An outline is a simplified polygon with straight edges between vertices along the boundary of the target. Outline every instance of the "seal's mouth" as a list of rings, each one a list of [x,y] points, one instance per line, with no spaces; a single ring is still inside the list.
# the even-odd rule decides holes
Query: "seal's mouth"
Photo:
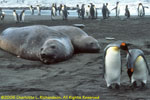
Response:
[[[90,49],[89,52],[92,53],[99,53],[100,52],[100,48],[98,47],[94,47]]]
[[[56,61],[57,57],[54,55],[44,55],[46,56],[40,55],[40,59],[43,63],[48,64],[54,63]]]

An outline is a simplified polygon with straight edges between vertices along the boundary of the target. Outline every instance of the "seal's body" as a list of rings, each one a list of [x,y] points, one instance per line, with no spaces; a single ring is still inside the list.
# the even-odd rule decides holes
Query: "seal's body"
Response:
[[[97,40],[90,36],[88,36],[88,34],[79,28],[71,26],[52,26],[48,28],[53,29],[59,32],[61,32],[69,36],[76,52],[99,52],[100,50],[100,46]]]
[[[45,63],[51,63],[63,60],[69,58],[73,53],[73,47],[69,38],[65,35],[59,32],[57,32],[48,28],[48,26],[40,25],[33,25],[35,26],[19,27],[15,27],[9,28],[4,30],[0,36],[0,48],[9,52],[19,57],[31,60],[40,60]]]

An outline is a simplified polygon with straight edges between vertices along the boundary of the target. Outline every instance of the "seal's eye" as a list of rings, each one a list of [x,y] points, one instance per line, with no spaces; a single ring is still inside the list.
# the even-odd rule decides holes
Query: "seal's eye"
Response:
[[[93,45],[95,43],[91,42],[90,45]]]
[[[57,47],[54,45],[52,45],[51,48],[54,49]]]
[[[41,48],[41,52],[43,49],[44,48]]]

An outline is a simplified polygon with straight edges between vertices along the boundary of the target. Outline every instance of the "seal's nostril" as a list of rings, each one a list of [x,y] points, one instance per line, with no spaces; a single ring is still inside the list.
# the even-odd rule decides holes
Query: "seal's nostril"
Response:
[[[46,56],[46,54],[44,53],[40,55],[42,56],[40,57],[45,58]]]
[[[54,45],[52,45],[51,48],[54,49],[57,47]]]
[[[41,48],[41,52],[43,49],[44,48]]]

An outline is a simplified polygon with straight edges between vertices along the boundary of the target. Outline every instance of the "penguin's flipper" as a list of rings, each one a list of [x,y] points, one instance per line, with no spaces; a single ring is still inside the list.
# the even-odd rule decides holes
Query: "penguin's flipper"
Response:
[[[111,11],[115,9],[117,9],[117,7],[114,7]]]
[[[103,62],[103,77],[104,79],[105,71],[105,60],[106,52],[108,48],[107,48],[105,49],[104,49]]]
[[[149,75],[150,75],[150,69],[148,65],[147,61],[144,55],[140,55],[144,58],[146,64]]]

